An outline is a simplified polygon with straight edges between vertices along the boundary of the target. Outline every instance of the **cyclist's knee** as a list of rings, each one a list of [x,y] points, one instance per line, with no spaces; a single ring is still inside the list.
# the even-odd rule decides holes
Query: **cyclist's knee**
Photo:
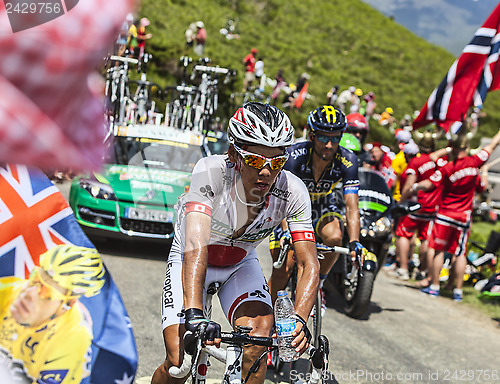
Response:
[[[330,247],[337,246],[341,246],[342,244],[342,236],[340,235],[333,235],[331,236],[327,236],[326,238],[322,238],[323,242],[328,246],[332,246]]]
[[[179,350],[175,350],[171,351],[167,350],[166,359],[165,365],[168,367],[174,366],[179,367],[181,366],[183,360],[179,352]]]
[[[151,379],[151,384],[181,384],[185,382],[187,378],[180,379],[176,379],[169,375],[168,369],[172,366],[167,359],[163,364],[158,367],[155,371]]]
[[[250,334],[254,336],[260,336],[269,337],[274,324],[274,319],[272,310],[266,303],[253,301],[243,303],[236,311],[234,318],[234,326],[247,326],[252,328]]]

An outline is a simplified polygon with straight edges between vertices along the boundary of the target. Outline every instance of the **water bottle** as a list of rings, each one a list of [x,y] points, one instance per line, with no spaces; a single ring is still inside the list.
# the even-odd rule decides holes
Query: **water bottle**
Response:
[[[277,298],[274,309],[275,313],[276,330],[278,342],[279,354],[280,359],[285,362],[289,362],[297,359],[298,358],[297,354],[291,344],[294,338],[292,334],[295,329],[296,323],[294,316],[295,315],[293,303],[287,295],[286,290],[282,290],[277,293]]]

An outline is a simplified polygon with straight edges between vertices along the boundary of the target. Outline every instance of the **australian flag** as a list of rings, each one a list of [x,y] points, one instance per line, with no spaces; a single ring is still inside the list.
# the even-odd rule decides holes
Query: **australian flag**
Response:
[[[499,29],[500,25],[500,2],[482,26],[477,30],[473,39],[463,50],[461,55],[453,64],[440,84],[432,93],[413,124],[414,130],[435,121],[447,131],[451,122],[464,120],[470,106],[482,107],[488,91],[500,89],[500,67],[498,63],[500,43]]]
[[[9,276],[27,278],[33,267],[39,264],[39,255],[56,245],[69,244],[94,248],[94,246],[82,231],[64,197],[52,183],[40,170],[20,165],[0,165],[0,277]],[[91,376],[83,380],[81,384],[132,384],[136,372],[138,359],[137,351],[130,321],[118,290],[108,271],[105,284],[98,296],[79,299],[87,308],[92,318],[94,337],[92,347],[93,351]]]

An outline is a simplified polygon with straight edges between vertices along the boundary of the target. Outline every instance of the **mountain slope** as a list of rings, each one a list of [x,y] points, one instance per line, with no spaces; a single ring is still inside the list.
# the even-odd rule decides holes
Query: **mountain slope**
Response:
[[[286,80],[294,84],[302,71],[311,74],[310,92],[316,99],[304,102],[302,111],[289,113],[294,125],[299,128],[303,127],[308,111],[325,102],[327,91],[336,83],[343,89],[351,85],[359,87],[365,92],[374,91],[377,96],[377,111],[381,112],[387,105],[393,108],[398,119],[421,108],[429,95],[442,79],[455,58],[444,49],[428,43],[403,27],[359,0],[344,1],[340,0],[144,0],[139,13],[152,21],[149,29],[154,35],[147,45],[154,57],[150,77],[163,85],[171,85],[179,74],[177,67],[178,58],[184,54],[195,55],[185,47],[184,33],[189,24],[198,20],[204,20],[208,34],[205,55],[211,58],[212,64],[238,69],[238,75],[235,87],[236,92],[240,92],[244,70],[241,60],[253,47],[257,47],[264,60],[266,74],[273,77],[279,68],[283,68]],[[483,119],[483,124],[498,124],[500,117],[499,109],[488,105],[500,105],[499,95],[489,95],[486,105],[487,117]],[[227,40],[219,33],[219,29],[224,27],[228,18],[237,18],[240,40]],[[372,125],[372,137],[378,140],[390,139],[392,135]]]

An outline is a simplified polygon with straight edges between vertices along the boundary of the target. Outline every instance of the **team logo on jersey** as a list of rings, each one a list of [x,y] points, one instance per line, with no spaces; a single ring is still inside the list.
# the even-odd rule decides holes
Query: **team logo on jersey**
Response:
[[[56,384],[61,383],[64,379],[68,372],[68,370],[49,370],[45,371],[41,371],[40,374],[41,381],[39,382],[48,383],[52,383]]]
[[[250,296],[255,296],[257,298],[265,298],[266,296],[266,294],[259,290],[256,290],[252,292],[251,291]]]
[[[174,307],[174,303],[172,287],[172,282],[171,278],[170,269],[172,265],[170,262],[167,267],[163,290],[163,304],[164,308],[172,308]]]
[[[214,197],[214,192],[212,191],[212,187],[209,185],[204,186],[206,187],[200,187],[200,191],[204,196],[208,198],[209,197]]]

